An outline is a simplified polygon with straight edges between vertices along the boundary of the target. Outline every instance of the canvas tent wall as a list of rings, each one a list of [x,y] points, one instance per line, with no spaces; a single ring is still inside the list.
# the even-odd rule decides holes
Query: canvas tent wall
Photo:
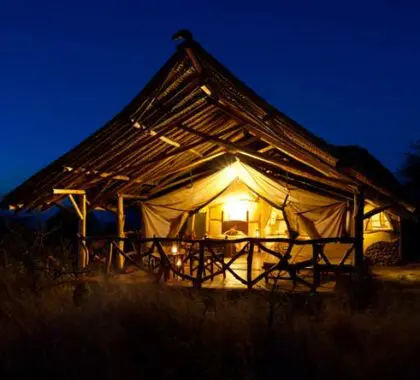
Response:
[[[233,164],[213,174],[194,183],[192,187],[179,189],[152,200],[141,203],[145,232],[146,236],[173,237],[177,235],[190,214],[196,212],[227,191],[235,181],[240,181],[252,192],[256,194],[270,206],[285,212],[290,222],[291,229],[299,234],[304,232],[311,238],[328,237],[342,237],[346,235],[346,201],[336,199],[316,194],[270,179],[255,169],[239,161]]]

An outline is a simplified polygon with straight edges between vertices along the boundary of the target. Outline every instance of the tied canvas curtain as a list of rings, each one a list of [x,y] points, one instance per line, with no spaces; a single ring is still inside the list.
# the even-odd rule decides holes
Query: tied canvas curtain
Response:
[[[148,202],[142,202],[141,205],[146,236],[150,237],[154,235],[164,237],[172,237],[177,235],[188,217],[189,213],[202,207],[211,200],[228,188],[233,179],[230,174],[229,167],[201,180],[194,183],[193,187],[180,189]]]
[[[261,199],[260,206],[261,209],[260,216],[261,233],[263,237],[263,235],[266,227],[270,219],[273,207],[268,203]]]

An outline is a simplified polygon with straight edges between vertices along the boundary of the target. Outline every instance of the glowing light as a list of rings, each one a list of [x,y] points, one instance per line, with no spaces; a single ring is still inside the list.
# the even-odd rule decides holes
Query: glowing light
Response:
[[[228,178],[232,180],[238,176],[237,170],[236,169],[234,165],[229,165],[226,169],[226,174]]]
[[[209,96],[211,96],[211,94],[212,94],[210,89],[205,85],[203,85],[200,87],[203,91],[204,92]]]
[[[258,228],[255,232],[255,237],[258,238],[260,237],[260,232]]]
[[[224,211],[226,215],[226,221],[247,221],[247,216],[248,206],[249,200],[243,200],[239,198],[233,196],[228,199],[224,205]]]
[[[171,253],[175,255],[176,254],[178,253],[178,248],[176,244],[173,244],[171,248]]]
[[[182,263],[182,262],[181,258],[178,258],[176,262],[176,266],[179,267],[181,267]]]

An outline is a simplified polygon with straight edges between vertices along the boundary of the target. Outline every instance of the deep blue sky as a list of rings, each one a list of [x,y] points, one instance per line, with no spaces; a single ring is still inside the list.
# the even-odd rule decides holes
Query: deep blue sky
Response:
[[[268,101],[312,131],[332,143],[364,145],[391,170],[397,169],[409,144],[420,137],[419,91],[420,87],[420,0],[325,1],[321,0],[253,1],[248,6],[246,1],[87,1],[23,1],[0,1],[0,194],[9,190],[96,130],[132,99],[175,49],[170,36],[180,28],[189,28],[199,42]]]

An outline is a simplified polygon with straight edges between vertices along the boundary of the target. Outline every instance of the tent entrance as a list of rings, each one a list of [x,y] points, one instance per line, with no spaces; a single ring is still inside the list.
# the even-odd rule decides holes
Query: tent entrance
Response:
[[[189,217],[185,227],[182,231],[182,235],[197,238],[201,238],[205,236],[210,238],[221,239],[227,236],[258,237],[268,236],[275,237],[288,237],[287,228],[283,217],[279,218],[282,213],[282,211],[273,207],[257,194],[252,191],[240,180],[236,180],[220,195],[196,213]]]

